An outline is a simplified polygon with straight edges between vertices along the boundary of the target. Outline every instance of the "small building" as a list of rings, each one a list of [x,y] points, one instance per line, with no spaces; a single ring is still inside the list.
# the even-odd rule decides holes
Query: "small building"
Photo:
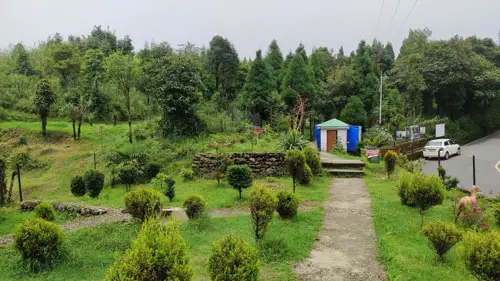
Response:
[[[337,119],[332,119],[322,123],[316,126],[320,129],[320,145],[319,150],[321,151],[332,152],[335,144],[341,144],[347,150],[347,132],[349,128],[349,125]]]

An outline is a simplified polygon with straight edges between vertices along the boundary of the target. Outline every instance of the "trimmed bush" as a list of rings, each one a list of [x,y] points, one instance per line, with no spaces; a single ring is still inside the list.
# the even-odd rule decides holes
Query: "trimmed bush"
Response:
[[[321,161],[319,156],[317,152],[312,147],[308,146],[302,151],[304,151],[305,159],[307,165],[309,166],[311,170],[313,175],[320,175],[322,172]]]
[[[297,180],[300,178],[302,173],[303,173],[305,162],[305,156],[303,152],[298,150],[288,150],[285,156],[285,160],[287,164],[288,170],[293,180],[293,191],[295,194],[295,189]]]
[[[304,164],[304,168],[301,174],[299,179],[299,183],[302,185],[308,185],[310,182],[313,176],[311,169],[308,165],[309,164]]]
[[[479,208],[475,207],[473,208],[469,203],[460,212],[456,218],[456,221],[458,225],[464,228],[468,228],[477,231],[485,231],[489,230],[489,226],[487,222],[487,218],[485,213]]]
[[[141,229],[137,237],[132,243],[131,247],[122,255],[117,257],[114,263],[108,271],[107,280],[113,281],[134,280],[191,280],[193,275],[193,270],[190,264],[190,260],[188,252],[188,247],[175,224],[163,224],[153,218],[148,218],[142,225]]]
[[[161,165],[156,163],[151,162],[147,164],[146,165],[144,168],[144,182],[148,182],[152,179],[157,176],[161,169]]]
[[[255,187],[252,191],[249,198],[249,202],[251,214],[253,230],[255,239],[257,240],[262,239],[267,230],[267,227],[272,217],[277,205],[278,201],[276,197],[270,189],[262,187]]]
[[[39,218],[43,219],[47,221],[54,221],[56,214],[56,212],[54,208],[51,203],[46,202],[42,202],[35,207],[34,211],[37,218]]]
[[[90,197],[94,198],[98,197],[103,188],[104,184],[104,174],[97,170],[88,170],[84,175],[83,179],[84,179],[85,188],[87,193]]]
[[[184,181],[190,181],[194,179],[194,173],[192,169],[188,168],[182,168],[180,171],[181,176],[183,177]]]
[[[299,205],[299,201],[297,197],[292,193],[288,191],[281,191],[277,194],[278,202],[276,210],[280,216],[281,218],[286,219],[292,218],[296,216],[298,207]]]
[[[247,242],[233,235],[230,235],[213,243],[211,255],[209,259],[209,271],[211,276],[211,280],[226,280],[257,281],[259,270],[258,251]]]
[[[462,234],[458,228],[454,224],[450,224],[442,222],[433,222],[426,225],[423,230],[425,236],[428,238],[431,245],[436,252],[438,256],[440,261],[442,261],[445,254],[457,243],[461,240]]]
[[[80,196],[84,196],[86,192],[84,181],[82,177],[78,175],[76,176],[74,176],[71,180],[71,191],[73,195],[80,197]]]
[[[409,206],[418,208],[421,216],[421,226],[423,226],[424,214],[425,211],[435,205],[442,204],[446,193],[444,185],[441,179],[434,175],[428,176],[418,173],[413,174],[403,174],[400,178],[398,194],[400,195],[402,203]]]
[[[392,151],[388,151],[384,156],[385,167],[388,177],[394,172],[396,164],[397,158],[397,154]]]
[[[14,235],[14,239],[15,247],[19,252],[24,260],[29,264],[30,268],[35,270],[50,267],[59,259],[63,252],[62,247],[61,228],[55,224],[38,218],[27,219],[22,225],[17,226]]]
[[[486,280],[493,281],[500,280],[500,232],[490,232],[485,234],[470,234],[464,241],[464,256],[466,264],[472,273],[481,280]]]
[[[248,165],[231,165],[233,166],[229,166],[227,173],[228,173],[228,183],[235,189],[239,191],[239,197],[241,200],[242,196],[242,189],[249,188],[252,184],[252,171]]]
[[[197,218],[201,216],[204,213],[205,209],[205,201],[202,196],[196,195],[191,195],[186,198],[184,202],[183,207],[186,208],[186,213],[189,219]]]
[[[125,207],[126,211],[134,217],[139,219],[142,221],[151,216],[154,216],[160,213],[162,205],[161,202],[161,195],[158,191],[151,189],[144,188],[140,188],[125,195]]]
[[[138,171],[136,167],[131,165],[124,165],[126,166],[122,166],[119,170],[118,175],[120,182],[126,185],[126,189],[128,192],[131,188],[131,185],[136,183],[136,180],[138,175]]]
[[[175,181],[172,177],[168,176],[167,176],[165,180],[167,187],[165,191],[164,190],[165,197],[166,195],[169,199],[169,201],[172,201],[175,197],[175,188],[174,186],[176,182]]]

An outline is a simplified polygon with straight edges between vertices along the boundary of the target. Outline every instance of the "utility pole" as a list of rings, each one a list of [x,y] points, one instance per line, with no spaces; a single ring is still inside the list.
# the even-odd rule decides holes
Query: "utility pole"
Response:
[[[383,91],[382,93],[383,86],[382,88],[383,78],[383,74],[381,74],[380,79],[379,89],[380,97],[379,114],[379,125],[381,125],[382,121],[382,99]]]

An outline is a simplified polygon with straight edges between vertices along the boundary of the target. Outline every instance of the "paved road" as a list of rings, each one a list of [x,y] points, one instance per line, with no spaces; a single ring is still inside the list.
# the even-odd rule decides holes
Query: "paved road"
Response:
[[[487,196],[495,196],[500,194],[500,131],[496,133],[461,147],[462,155],[452,157],[448,160],[441,161],[441,165],[446,169],[447,174],[456,177],[460,179],[460,185],[464,188],[470,189],[473,183],[472,160],[472,155],[476,156],[476,184],[480,185],[482,193]],[[424,173],[428,174],[433,173],[437,174],[437,169],[438,161],[433,159],[427,162],[424,166]]]

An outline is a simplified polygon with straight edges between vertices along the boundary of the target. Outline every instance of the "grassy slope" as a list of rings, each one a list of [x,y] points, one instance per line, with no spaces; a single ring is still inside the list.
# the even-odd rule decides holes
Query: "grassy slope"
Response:
[[[34,212],[20,212],[16,209],[7,208],[0,215],[0,236],[8,234],[13,233],[15,225],[19,224],[23,222],[29,218],[35,216]],[[72,220],[73,218],[72,216],[66,213],[57,213],[55,219],[54,223],[60,224]]]
[[[365,179],[372,197],[375,229],[377,233],[380,252],[379,256],[386,268],[390,280],[411,280],[415,281],[448,280],[460,281],[464,280],[476,280],[467,270],[461,258],[462,243],[460,243],[450,250],[445,257],[446,262],[442,264],[437,264],[434,251],[430,248],[427,238],[421,233],[418,210],[402,205],[397,194],[396,179],[388,179],[378,173],[384,164],[370,164],[368,168],[368,174]],[[448,192],[448,197],[442,205],[434,207],[427,211],[425,215],[425,222],[436,221],[444,221],[452,223],[454,219],[453,210],[456,195]]]
[[[115,250],[124,251],[136,234],[138,229],[138,225],[127,223],[114,223],[65,234],[64,244],[67,251],[66,261],[50,271],[38,273],[28,273],[19,261],[19,257],[14,248],[0,249],[0,274],[2,280],[104,280],[107,268],[114,260]],[[261,272],[261,280],[295,280],[292,266],[293,262],[307,257],[314,242],[322,221],[322,210],[318,208],[312,211],[299,213],[297,218],[292,221],[281,220],[278,216],[274,217],[265,238],[266,241],[283,240],[286,247],[274,248],[280,251],[282,257],[272,262],[262,261]],[[181,225],[182,233],[190,247],[191,261],[195,271],[195,280],[209,280],[206,269],[206,263],[210,254],[211,246],[214,241],[228,234],[233,233],[253,243],[251,231],[251,224],[249,216],[237,216],[239,217],[216,218],[212,219],[209,227],[201,231],[196,224],[187,221]]]

